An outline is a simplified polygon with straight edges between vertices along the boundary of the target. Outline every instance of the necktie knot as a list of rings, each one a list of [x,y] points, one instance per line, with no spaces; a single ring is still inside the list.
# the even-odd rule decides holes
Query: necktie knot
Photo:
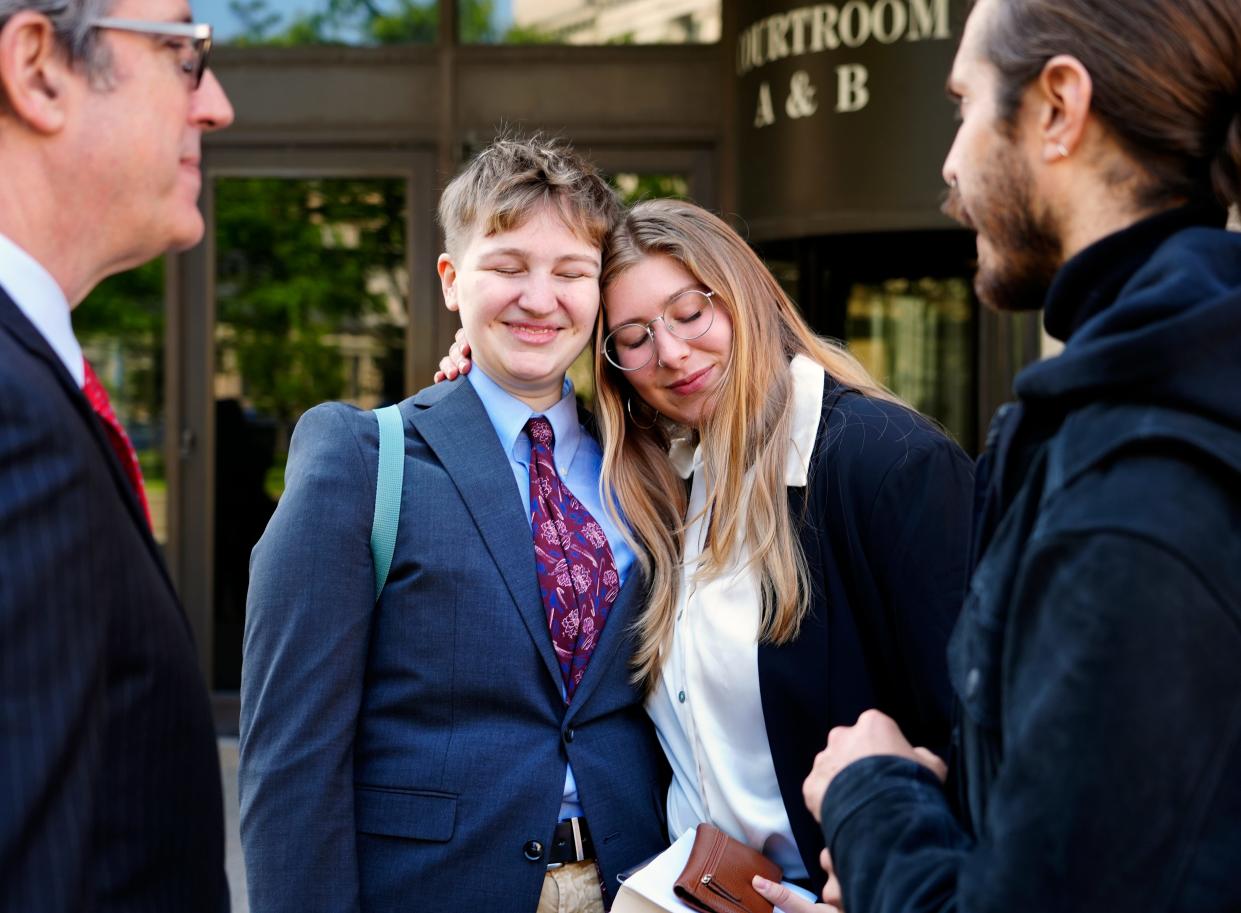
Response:
[[[544,416],[534,416],[527,423],[527,432],[533,445],[547,447],[550,451],[554,446],[554,433],[550,423]]]

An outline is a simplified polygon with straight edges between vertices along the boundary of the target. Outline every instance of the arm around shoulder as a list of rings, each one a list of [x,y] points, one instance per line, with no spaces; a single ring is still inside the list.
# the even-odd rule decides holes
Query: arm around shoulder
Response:
[[[353,741],[362,694],[367,643],[374,596],[369,537],[374,499],[376,448],[373,416],[340,404],[324,404],[304,414],[291,440],[285,492],[252,556],[245,634],[241,702],[241,821],[251,903],[256,913],[318,909],[349,910],[358,906],[353,799]]]

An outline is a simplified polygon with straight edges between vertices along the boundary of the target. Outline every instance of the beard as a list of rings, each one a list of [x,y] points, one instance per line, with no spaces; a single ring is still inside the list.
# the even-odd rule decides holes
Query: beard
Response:
[[[1028,166],[1013,146],[1000,146],[1001,152],[990,159],[975,181],[978,189],[967,204],[957,187],[951,189],[943,206],[944,213],[978,233],[979,259],[974,285],[977,296],[986,305],[998,311],[1027,311],[1041,309],[1053,279],[1064,260],[1057,222],[1045,209],[1036,207],[1032,192],[1033,183]],[[983,245],[990,249],[990,256],[983,257]]]

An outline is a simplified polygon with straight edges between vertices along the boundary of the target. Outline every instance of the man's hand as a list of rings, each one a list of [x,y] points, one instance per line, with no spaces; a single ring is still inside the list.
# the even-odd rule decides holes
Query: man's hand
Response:
[[[433,380],[436,383],[455,379],[459,374],[463,375],[468,373],[471,365],[469,357],[471,351],[463,328],[456,330],[455,341],[450,348],[448,355],[441,359],[439,363],[439,369],[435,374]]]
[[[921,764],[933,772],[942,782],[946,777],[946,766],[940,758],[926,748],[915,748],[909,743],[893,720],[879,711],[872,709],[864,712],[853,727],[834,727],[829,734],[826,748],[816,756],[813,769],[803,785],[803,793],[807,807],[819,822],[823,799],[831,782],[840,771],[853,762],[866,757],[881,755],[903,757]]]

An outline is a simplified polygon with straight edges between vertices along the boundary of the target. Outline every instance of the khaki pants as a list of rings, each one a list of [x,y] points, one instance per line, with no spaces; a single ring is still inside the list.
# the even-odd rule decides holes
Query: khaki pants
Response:
[[[593,861],[582,861],[546,871],[537,913],[603,913],[604,909],[598,869]]]

